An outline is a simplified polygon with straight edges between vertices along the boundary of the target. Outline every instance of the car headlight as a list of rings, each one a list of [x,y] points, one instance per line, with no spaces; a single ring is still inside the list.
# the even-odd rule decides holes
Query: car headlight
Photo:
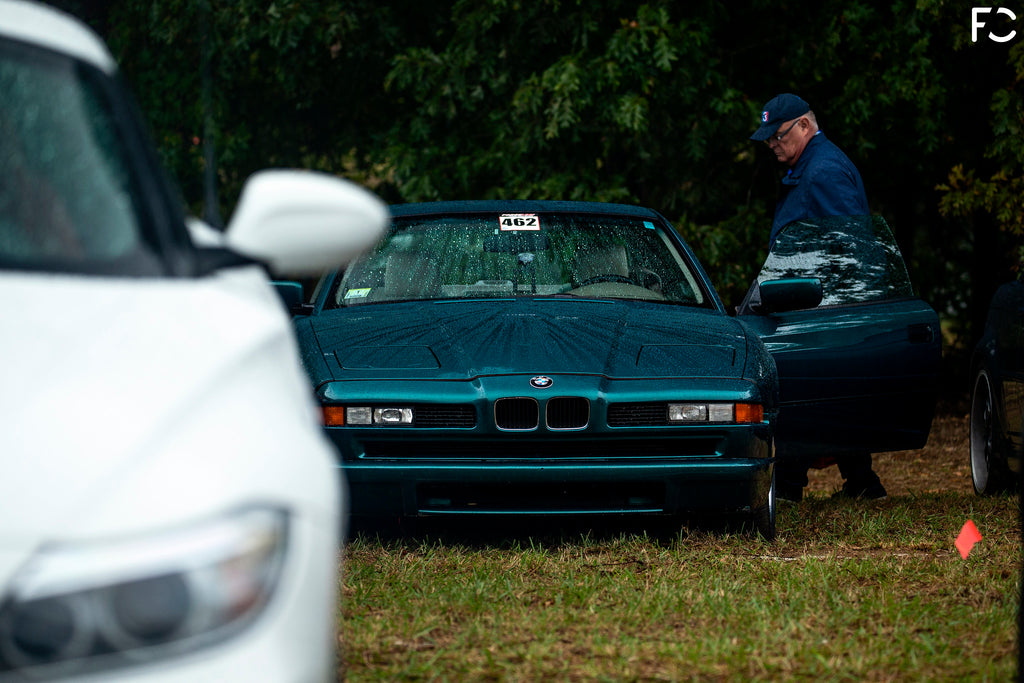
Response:
[[[763,420],[763,408],[760,404],[752,403],[668,403],[668,418],[670,423],[682,423],[705,422],[724,424],[749,424],[758,423]]]
[[[21,671],[38,677],[109,668],[183,654],[221,640],[252,622],[266,605],[278,582],[287,545],[288,515],[277,508],[246,508],[221,518],[169,532],[107,542],[55,545],[43,548],[17,573],[0,607],[0,671]]]
[[[326,405],[322,407],[323,421],[326,426],[334,427],[347,426],[410,426],[414,424],[414,410],[410,407],[387,406],[383,407],[355,406]]]

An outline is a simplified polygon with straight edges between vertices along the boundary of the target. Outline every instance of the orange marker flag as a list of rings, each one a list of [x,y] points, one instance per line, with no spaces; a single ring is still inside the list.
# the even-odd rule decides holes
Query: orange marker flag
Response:
[[[964,560],[967,558],[974,544],[982,540],[982,536],[972,520],[968,520],[964,525],[955,541],[955,545]]]

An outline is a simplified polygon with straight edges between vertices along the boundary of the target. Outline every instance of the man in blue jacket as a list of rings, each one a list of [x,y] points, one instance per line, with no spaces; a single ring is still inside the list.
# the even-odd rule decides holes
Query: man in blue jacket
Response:
[[[793,94],[781,94],[769,101],[762,110],[761,125],[751,136],[751,140],[766,142],[779,161],[790,168],[782,181],[781,195],[777,203],[770,239],[771,245],[782,227],[795,220],[832,216],[870,215],[861,175],[848,157],[820,131],[814,113],[803,99]]]
[[[781,163],[789,167],[781,182],[780,196],[776,205],[770,240],[770,247],[783,227],[796,220],[834,216],[865,216],[870,214],[862,179],[857,169],[847,156],[820,131],[814,113],[802,98],[788,93],[779,95],[769,101],[762,110],[760,126],[749,139],[765,142]],[[840,495],[856,498],[878,499],[887,496],[884,487],[872,467],[871,453],[839,457],[838,466],[845,481]],[[804,458],[786,458],[782,447],[776,470],[778,497],[792,501],[799,501],[808,482],[807,473],[810,463]]]

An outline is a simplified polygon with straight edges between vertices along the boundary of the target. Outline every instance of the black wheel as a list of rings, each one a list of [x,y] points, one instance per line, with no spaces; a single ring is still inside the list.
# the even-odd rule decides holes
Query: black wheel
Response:
[[[603,282],[608,282],[630,284],[637,286],[640,284],[630,277],[616,274],[600,274],[588,278],[582,282],[579,286],[580,287]]]
[[[752,513],[753,530],[767,541],[773,541],[776,537],[776,482],[775,467],[772,465],[772,473],[769,487],[766,498],[760,505],[752,508]]]
[[[987,372],[983,368],[976,376],[971,395],[970,430],[970,463],[973,486],[978,495],[990,495],[1002,492],[1012,488],[1013,480],[1007,467],[1006,454],[1002,452],[999,441],[999,433],[995,412],[995,403],[991,383]]]

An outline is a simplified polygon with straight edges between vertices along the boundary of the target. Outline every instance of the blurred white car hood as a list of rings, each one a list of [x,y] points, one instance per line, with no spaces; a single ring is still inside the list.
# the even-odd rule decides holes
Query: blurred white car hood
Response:
[[[265,491],[268,503],[290,489],[278,467],[266,467],[268,449],[321,448],[324,475],[335,478],[326,442],[312,425],[316,420],[311,393],[299,366],[287,316],[260,271],[249,268],[200,279],[128,280],[117,278],[0,274],[0,317],[6,331],[0,339],[0,410],[4,427],[0,437],[0,586],[21,559],[41,542],[145,531],[165,518],[170,523],[181,518],[180,509],[210,509],[221,497],[227,506],[238,491],[232,479],[243,479],[245,497]],[[192,508],[176,502],[187,497]]]

